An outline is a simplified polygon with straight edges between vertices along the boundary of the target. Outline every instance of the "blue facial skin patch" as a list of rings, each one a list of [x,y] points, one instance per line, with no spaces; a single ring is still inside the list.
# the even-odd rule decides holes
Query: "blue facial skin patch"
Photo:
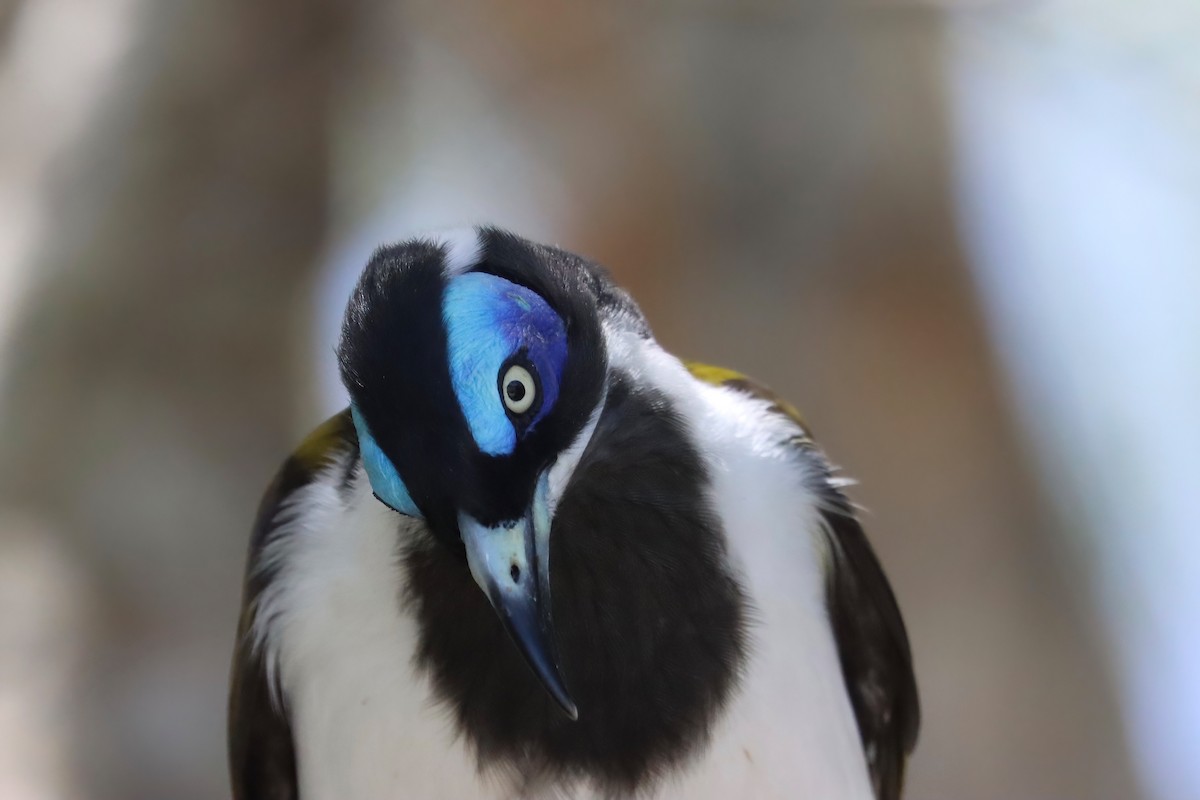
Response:
[[[360,454],[372,488],[380,500],[402,514],[419,518],[423,517],[412,499],[396,468],[382,451],[371,434],[357,408],[352,405],[352,419],[358,435]]]
[[[553,407],[556,401],[567,352],[565,325],[562,320],[538,294],[527,288],[490,274],[476,272],[459,275],[450,281],[443,295],[442,314],[447,336],[450,373],[454,390],[479,450],[490,455],[509,455],[516,446],[518,433],[507,412],[498,387],[500,368],[520,350],[540,381],[540,409],[524,429],[532,429]]]

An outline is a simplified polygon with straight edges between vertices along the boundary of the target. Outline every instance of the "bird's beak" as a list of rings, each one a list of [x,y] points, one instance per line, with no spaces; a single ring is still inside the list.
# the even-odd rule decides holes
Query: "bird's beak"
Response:
[[[459,513],[459,527],[471,572],[529,665],[547,690],[570,719],[578,719],[577,708],[567,691],[558,668],[551,614],[549,570],[549,535],[551,525],[546,474],[542,473],[538,480],[532,501],[522,518],[493,527],[484,526],[468,515]]]

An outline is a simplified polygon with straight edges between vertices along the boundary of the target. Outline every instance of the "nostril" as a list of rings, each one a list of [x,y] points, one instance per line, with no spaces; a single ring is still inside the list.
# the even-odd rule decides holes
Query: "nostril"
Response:
[[[518,583],[520,579],[521,574],[521,570],[518,564],[514,562],[511,564],[510,571],[510,577],[514,583]]]

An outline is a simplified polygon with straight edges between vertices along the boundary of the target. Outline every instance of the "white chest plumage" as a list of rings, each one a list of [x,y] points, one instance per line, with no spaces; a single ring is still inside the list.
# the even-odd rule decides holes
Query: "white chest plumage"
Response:
[[[668,394],[697,433],[709,469],[732,560],[753,604],[751,650],[741,684],[715,725],[709,746],[657,787],[657,798],[872,798],[863,754],[824,605],[823,544],[819,519],[800,464],[781,445],[787,426],[756,399],[696,382],[679,363],[649,342],[609,335],[610,359],[640,380],[651,381]],[[336,488],[341,474],[336,464],[324,478],[299,491],[282,513],[288,530],[263,555],[279,572],[259,599],[255,631],[289,707],[303,799],[506,798],[522,796],[509,775],[479,772],[472,751],[432,692],[427,677],[413,667],[417,625],[404,607],[395,514],[373,500],[361,469],[347,494]],[[583,784],[547,789],[553,797],[591,797]]]

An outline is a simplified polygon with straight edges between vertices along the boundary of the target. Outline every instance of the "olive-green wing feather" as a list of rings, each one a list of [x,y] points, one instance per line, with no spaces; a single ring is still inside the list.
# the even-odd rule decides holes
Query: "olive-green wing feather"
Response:
[[[684,364],[694,377],[712,385],[730,388],[769,402],[771,410],[790,419],[798,428],[804,443],[812,445],[812,438],[806,422],[798,409],[793,405],[766,386],[739,372],[694,361],[683,361]]]
[[[684,362],[695,377],[709,383],[739,391],[769,402],[772,410],[795,421],[798,433],[789,441],[799,449],[806,460],[817,467],[817,485],[813,487],[819,500],[829,544],[826,597],[846,687],[854,710],[877,800],[896,800],[901,796],[906,761],[916,742],[920,720],[919,702],[907,633],[894,594],[847,497],[840,490],[827,460],[816,446],[805,423],[796,408],[765,387],[737,372],[692,362]]]
[[[348,409],[332,417],[310,434],[282,466],[262,499],[252,533],[231,677],[228,726],[229,759],[234,800],[295,800],[299,797],[295,748],[288,713],[268,683],[263,656],[255,646],[251,632],[258,596],[274,575],[258,567],[259,558],[265,545],[272,540],[280,507],[290,495],[310,482],[337,455],[357,448],[357,440],[350,415]]]

